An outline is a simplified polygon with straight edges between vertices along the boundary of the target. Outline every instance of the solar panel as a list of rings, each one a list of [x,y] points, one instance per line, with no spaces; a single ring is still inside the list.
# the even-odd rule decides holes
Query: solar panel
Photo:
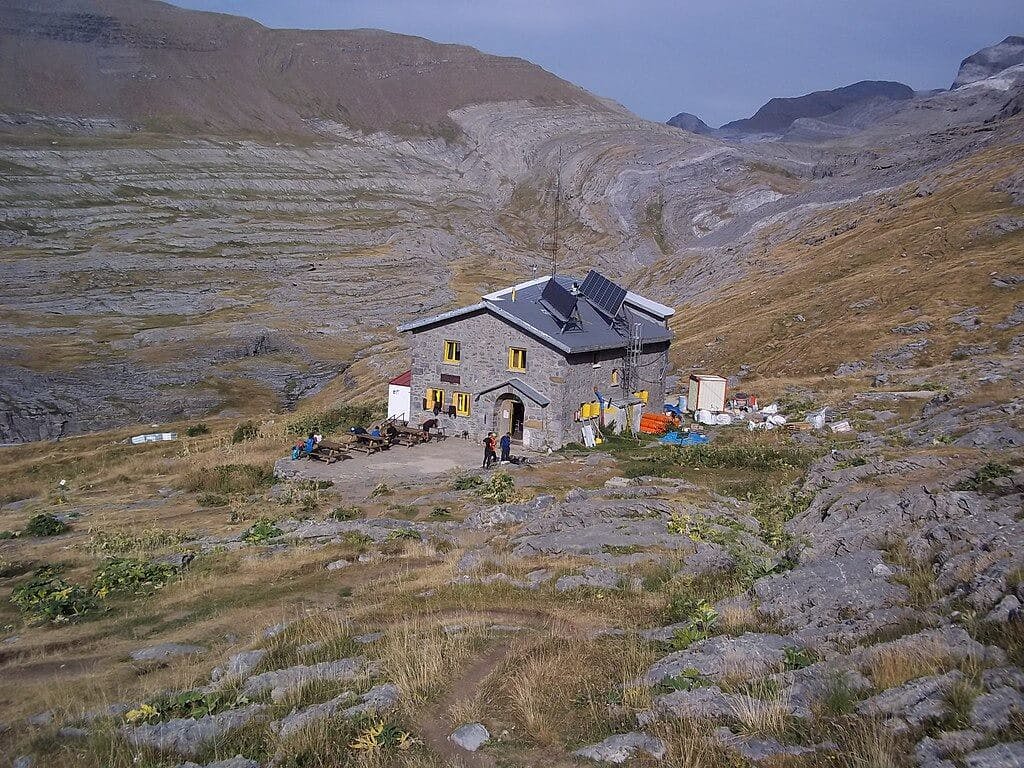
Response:
[[[626,290],[612,282],[592,269],[587,275],[580,287],[580,292],[603,314],[610,319],[617,315],[627,294]]]
[[[569,323],[575,310],[578,298],[554,279],[549,279],[542,292],[540,302],[543,307],[562,323]]]

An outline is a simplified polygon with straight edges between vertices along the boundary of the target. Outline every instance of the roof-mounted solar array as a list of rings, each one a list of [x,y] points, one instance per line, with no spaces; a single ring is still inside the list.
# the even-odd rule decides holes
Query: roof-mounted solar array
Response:
[[[584,280],[579,290],[595,308],[609,319],[616,317],[627,294],[627,290],[612,282],[596,271],[591,270]]]
[[[570,321],[576,308],[578,298],[554,279],[549,279],[546,284],[541,294],[540,303],[555,319],[564,324]]]

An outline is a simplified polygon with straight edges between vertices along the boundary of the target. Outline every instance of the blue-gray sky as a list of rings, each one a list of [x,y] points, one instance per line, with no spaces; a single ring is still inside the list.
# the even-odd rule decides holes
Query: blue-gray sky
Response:
[[[796,95],[867,79],[898,80],[918,89],[949,87],[962,58],[1009,35],[1024,34],[1023,0],[678,0],[283,0],[173,0],[176,5],[248,16],[270,27],[341,28],[372,27],[470,45],[492,53],[523,57],[602,96],[613,98],[647,119],[663,121],[680,111],[692,111],[713,126],[751,114],[770,97]]]

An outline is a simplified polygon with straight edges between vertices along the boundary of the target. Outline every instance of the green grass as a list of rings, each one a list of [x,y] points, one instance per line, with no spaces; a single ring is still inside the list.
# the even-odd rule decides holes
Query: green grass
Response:
[[[185,489],[192,492],[221,495],[229,495],[239,493],[250,494],[262,491],[273,485],[275,479],[272,467],[247,464],[226,464],[192,471],[185,479]]]

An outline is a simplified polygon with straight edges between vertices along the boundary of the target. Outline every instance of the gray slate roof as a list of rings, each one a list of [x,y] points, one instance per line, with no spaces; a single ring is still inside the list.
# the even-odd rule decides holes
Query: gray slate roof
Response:
[[[514,377],[500,383],[482,390],[476,394],[476,399],[489,392],[506,387],[512,388],[541,406],[546,407],[550,402],[549,398],[542,394],[518,377]]]
[[[556,275],[515,286],[515,301],[512,288],[489,294],[478,303],[419,320],[409,322],[398,327],[399,332],[415,331],[428,327],[449,322],[480,311],[487,311],[564,352],[570,354],[622,348],[626,346],[635,323],[640,323],[644,344],[670,341],[674,336],[667,328],[639,314],[638,309],[666,320],[673,313],[672,309],[632,293],[627,294],[622,311],[625,322],[613,324],[604,318],[584,297],[580,296],[577,305],[579,325],[567,329],[538,302],[548,280],[553,279],[568,289],[577,281],[570,276]]]

